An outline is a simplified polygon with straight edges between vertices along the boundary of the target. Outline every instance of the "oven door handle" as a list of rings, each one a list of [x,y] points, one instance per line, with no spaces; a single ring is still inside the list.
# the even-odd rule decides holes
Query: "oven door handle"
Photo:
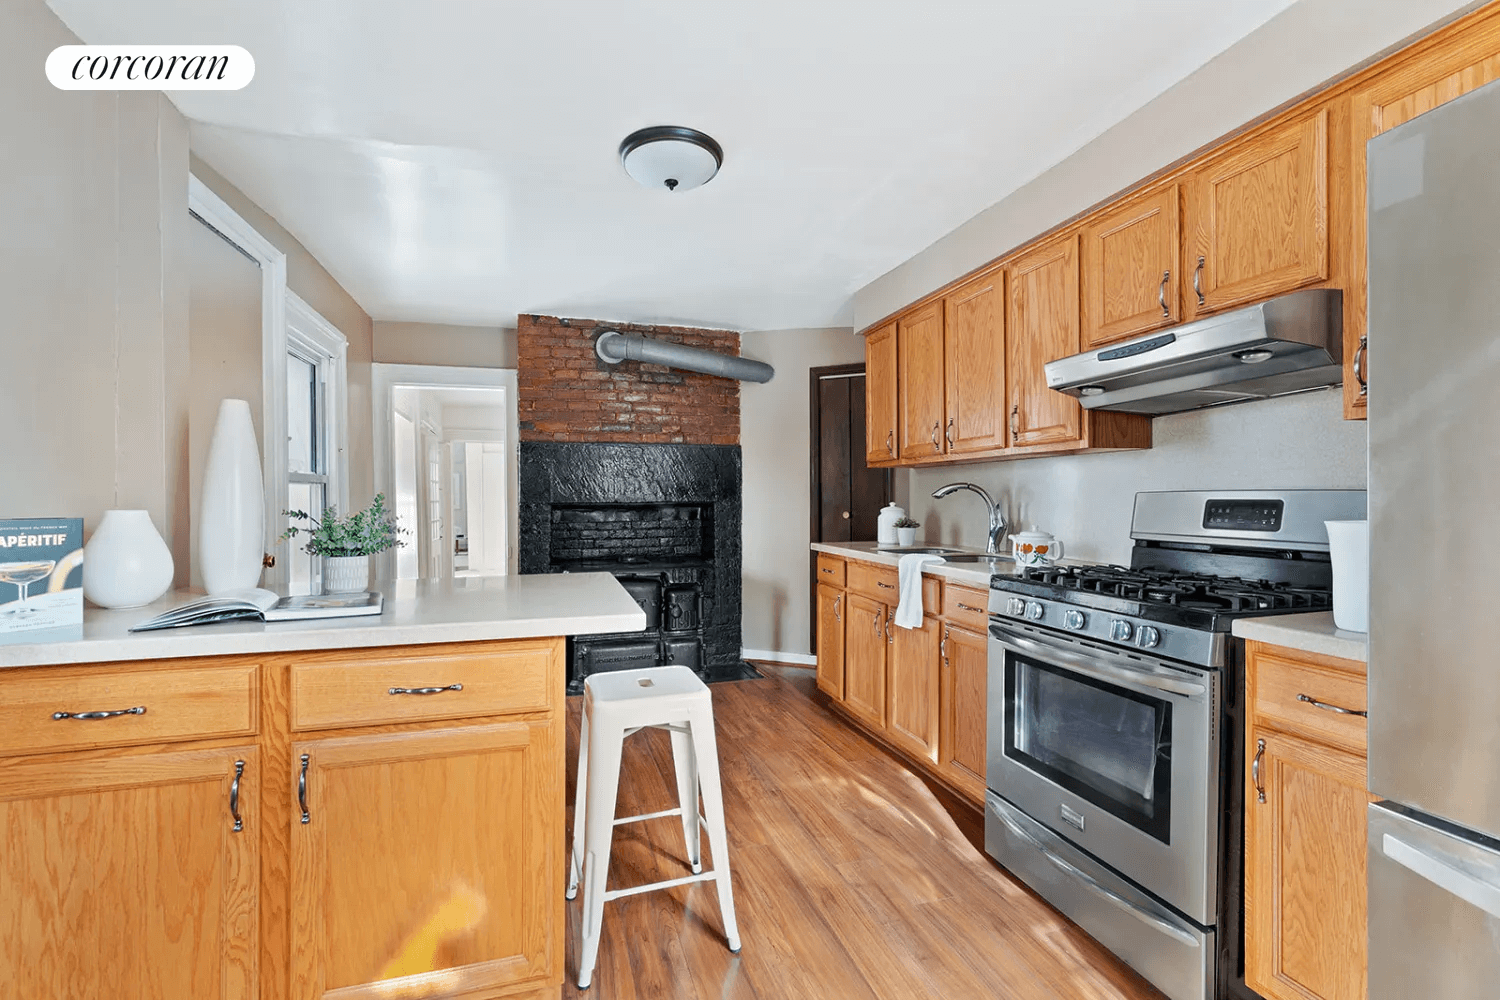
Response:
[[[1004,806],[992,799],[990,809],[1015,836],[1038,852],[1062,872],[1080,881],[1086,888],[1145,923],[1191,948],[1197,949],[1202,945],[1193,934],[1169,921],[1165,916],[1147,910],[1109,888],[1085,871],[1050,850],[1035,836],[1024,829],[1008,815]]]
[[[1169,693],[1190,697],[1203,695],[1207,689],[1201,684],[1166,676],[1133,665],[1119,666],[1111,664],[1107,658],[1110,654],[1101,652],[1087,656],[1027,637],[992,623],[989,630],[998,640],[1022,652],[1034,654],[1100,680],[1143,685]]]

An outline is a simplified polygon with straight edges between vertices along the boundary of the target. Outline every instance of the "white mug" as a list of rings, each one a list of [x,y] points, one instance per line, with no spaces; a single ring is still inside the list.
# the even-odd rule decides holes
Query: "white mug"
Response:
[[[1053,536],[1044,532],[1034,530],[1016,533],[1008,536],[1012,544],[1012,553],[1015,563],[1019,566],[1039,566],[1050,565],[1062,557],[1062,543]]]

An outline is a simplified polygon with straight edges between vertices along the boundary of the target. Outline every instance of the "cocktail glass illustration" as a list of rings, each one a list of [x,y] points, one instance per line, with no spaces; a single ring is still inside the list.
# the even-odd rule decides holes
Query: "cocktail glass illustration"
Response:
[[[29,585],[43,579],[51,574],[56,565],[56,560],[33,560],[0,563],[0,582],[10,583],[16,587],[20,598],[20,607],[7,610],[3,614],[16,616],[35,614],[29,607]]]

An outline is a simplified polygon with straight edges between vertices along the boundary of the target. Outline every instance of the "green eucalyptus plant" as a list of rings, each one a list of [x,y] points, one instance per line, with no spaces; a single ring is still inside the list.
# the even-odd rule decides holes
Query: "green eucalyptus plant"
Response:
[[[307,524],[304,528],[293,523],[280,537],[282,541],[306,535],[303,550],[316,556],[341,557],[372,555],[406,543],[399,537],[409,532],[399,527],[396,515],[386,509],[384,494],[377,494],[369,507],[362,511],[342,517],[331,507],[326,509],[320,520],[303,511],[285,510],[282,515]]]

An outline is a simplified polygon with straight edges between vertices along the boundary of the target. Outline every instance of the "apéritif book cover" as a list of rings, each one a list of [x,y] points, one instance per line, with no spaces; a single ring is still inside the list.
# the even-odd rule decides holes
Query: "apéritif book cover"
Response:
[[[82,624],[83,615],[82,567],[83,563],[83,519],[57,518],[0,519],[0,635]]]

